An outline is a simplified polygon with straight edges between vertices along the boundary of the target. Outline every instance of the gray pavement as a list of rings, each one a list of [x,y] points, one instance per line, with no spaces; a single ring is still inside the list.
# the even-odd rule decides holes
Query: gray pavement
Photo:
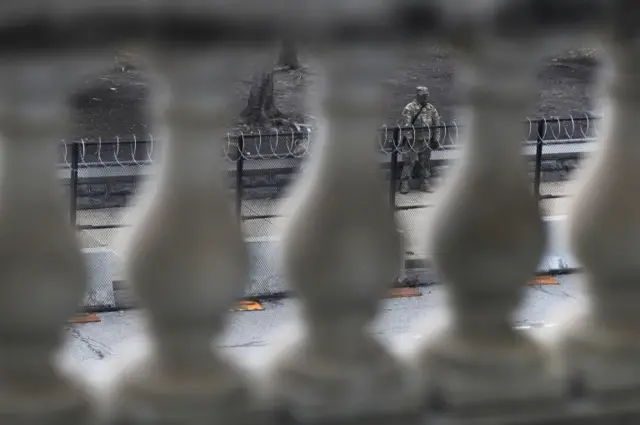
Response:
[[[106,372],[111,361],[122,357],[136,339],[144,334],[143,314],[139,309],[99,314],[103,322],[69,326],[67,330],[68,341],[62,353],[64,361],[73,365],[91,369],[90,377],[99,376],[101,370]],[[293,299],[264,302],[265,311],[235,312],[229,314],[229,327],[218,343],[225,350],[249,365],[259,364],[277,343],[278,336],[287,327],[297,322],[297,301]],[[372,330],[383,341],[393,347],[412,345],[421,333],[413,329],[426,315],[436,317],[446,310],[444,286],[433,285],[421,288],[422,297],[388,300],[383,302],[380,316]],[[545,333],[548,328],[539,326],[553,326],[554,313],[565,310],[583,297],[579,275],[560,276],[561,286],[530,286],[523,306],[516,318],[516,325],[521,327],[536,326],[532,331],[524,328],[523,332]],[[398,211],[396,216],[405,236],[405,250],[417,256],[428,255],[423,241],[433,209],[440,195],[437,190],[433,195],[415,192],[405,195],[397,194],[397,206],[427,205],[427,208]],[[542,214],[549,216],[566,214],[574,189],[573,182],[542,183],[541,194],[562,195],[568,197],[541,201]],[[118,255],[123,247],[119,243],[131,229],[126,227],[118,229],[94,229],[79,232],[84,247],[109,247]],[[78,211],[78,225],[131,224],[131,208]],[[244,231],[247,238],[278,237],[280,228],[286,222],[286,218],[264,218],[244,220]],[[282,199],[244,200],[242,207],[244,216],[252,216],[278,214]],[[120,279],[120,262],[116,262],[115,281]]]
[[[139,309],[98,314],[103,322],[67,326],[68,340],[62,352],[64,361],[84,369],[92,368],[92,376],[105,368],[111,361],[119,359],[135,346],[134,341],[144,335],[144,315]],[[278,337],[298,322],[298,303],[294,298],[275,301],[264,301],[264,311],[230,312],[227,331],[216,344],[229,354],[250,366],[258,366],[278,343]],[[436,318],[446,311],[446,293],[443,285],[433,285],[420,288],[422,293],[421,297],[389,299],[382,302],[380,314],[371,331],[392,348],[399,349],[403,346],[412,345],[420,338],[419,324],[430,318]],[[542,334],[553,327],[556,314],[570,308],[581,300],[584,296],[580,275],[559,276],[560,286],[528,286],[524,303],[515,318],[515,324],[525,332]]]

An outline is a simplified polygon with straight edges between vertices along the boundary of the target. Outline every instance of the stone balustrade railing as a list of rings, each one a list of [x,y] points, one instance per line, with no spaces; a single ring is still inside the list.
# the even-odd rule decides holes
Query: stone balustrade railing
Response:
[[[365,423],[369,421],[473,424],[564,423],[636,423],[640,407],[640,309],[636,278],[640,280],[640,149],[636,139],[640,133],[640,9],[633,0],[512,0],[380,1],[344,0],[203,1],[5,0],[0,6],[0,132],[2,136],[0,190],[0,418],[6,424],[230,424],[251,421],[313,423]],[[111,47],[126,44],[141,50],[156,72],[152,110],[163,142],[159,172],[138,202],[140,216],[126,256],[127,276],[147,314],[149,344],[137,351],[101,388],[61,369],[51,354],[61,346],[63,325],[81,301],[86,281],[85,267],[56,184],[57,141],[64,137],[68,120],[67,97],[83,78],[111,61]],[[229,201],[222,160],[211,140],[223,140],[236,98],[231,87],[240,66],[274,40],[296,35],[317,61],[325,77],[309,99],[321,120],[313,157],[285,213],[290,215],[285,231],[282,270],[301,301],[300,333],[289,337],[281,351],[258,372],[223,356],[210,342],[223,332],[227,310],[246,282],[248,262],[240,225]],[[375,137],[386,92],[380,82],[408,49],[418,49],[435,38],[453,44],[460,56],[458,88],[467,122],[463,155],[429,226],[434,267],[449,291],[449,316],[423,330],[425,338],[407,354],[382,345],[365,331],[378,312],[379,301],[397,274],[403,249],[377,165]],[[603,80],[608,100],[600,149],[581,177],[585,189],[576,196],[570,223],[574,253],[584,267],[591,300],[581,311],[571,313],[554,338],[538,341],[512,330],[510,317],[523,298],[523,286],[538,264],[546,237],[519,146],[520,124],[535,97],[536,65],[545,53],[566,43],[601,42],[611,61]]]

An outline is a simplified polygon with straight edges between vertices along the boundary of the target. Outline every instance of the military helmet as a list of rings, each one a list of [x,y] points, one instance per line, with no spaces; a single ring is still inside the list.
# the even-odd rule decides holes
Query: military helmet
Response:
[[[429,91],[427,87],[425,86],[419,86],[417,87],[416,88],[416,92],[418,95],[423,94],[429,95]]]

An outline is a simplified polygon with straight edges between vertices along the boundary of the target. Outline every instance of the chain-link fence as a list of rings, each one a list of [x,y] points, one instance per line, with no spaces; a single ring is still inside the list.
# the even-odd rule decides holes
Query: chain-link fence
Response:
[[[556,118],[541,120],[537,123],[537,153],[535,167],[537,171],[535,179],[537,193],[541,202],[542,212],[547,215],[561,215],[566,213],[570,197],[575,190],[573,177],[582,158],[594,152],[596,147],[595,142],[599,136],[597,123],[599,119],[586,114],[582,117],[576,117]]]
[[[63,144],[61,149],[60,174],[67,183],[71,222],[77,227],[92,277],[84,307],[91,310],[114,308],[131,305],[131,291],[121,275],[122,247],[118,245],[123,232],[130,231],[132,202],[142,179],[154,170],[156,142],[150,135],[147,139],[85,140]],[[228,167],[230,195],[243,222],[245,235],[251,256],[251,281],[246,290],[246,296],[268,296],[285,292],[287,288],[278,271],[278,246],[280,230],[285,221],[279,210],[310,154],[314,134],[310,128],[264,134],[228,134],[222,146]],[[406,257],[425,258],[423,220],[428,220],[437,191],[460,152],[459,126],[455,122],[432,128],[382,128],[379,135],[381,171],[388,182],[389,201],[395,210],[400,229],[405,237]],[[597,135],[596,118],[586,115],[582,117],[574,117],[528,120],[523,123],[523,153],[529,160],[533,191],[539,196],[543,212],[548,215],[563,214],[567,198],[572,192],[568,180],[583,154],[592,152]],[[412,156],[423,158],[427,156],[433,191],[422,191],[420,161],[410,172],[408,193],[400,187],[401,177],[407,177],[406,161]]]

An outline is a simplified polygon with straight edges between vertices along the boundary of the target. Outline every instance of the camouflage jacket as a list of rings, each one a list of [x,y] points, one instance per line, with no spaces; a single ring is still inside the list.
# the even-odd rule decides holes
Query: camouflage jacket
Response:
[[[402,112],[402,118],[399,124],[404,127],[427,127],[430,129],[419,130],[415,129],[415,136],[418,141],[428,141],[429,136],[431,136],[431,140],[440,143],[441,128],[435,128],[440,125],[440,117],[435,107],[429,102],[424,108],[415,100],[405,106]],[[412,130],[403,131],[403,136],[408,140],[413,140],[414,134]],[[412,125],[414,118],[421,108],[423,109]]]

